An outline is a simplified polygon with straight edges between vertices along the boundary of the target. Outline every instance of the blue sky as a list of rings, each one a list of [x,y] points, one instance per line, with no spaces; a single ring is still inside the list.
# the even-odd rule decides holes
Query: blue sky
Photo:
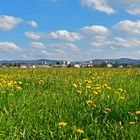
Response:
[[[140,59],[140,0],[72,0],[16,0],[8,1],[10,0],[5,0],[0,2],[0,60],[7,59],[40,59],[44,58],[49,59],[82,60],[88,60],[98,58],[118,58],[123,57]]]

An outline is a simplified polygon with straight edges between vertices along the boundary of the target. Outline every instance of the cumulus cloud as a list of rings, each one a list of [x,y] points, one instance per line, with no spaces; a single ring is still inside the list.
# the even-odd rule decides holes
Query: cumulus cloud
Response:
[[[125,48],[132,47],[139,47],[140,45],[140,41],[137,39],[132,38],[134,39],[126,39],[119,37],[115,37],[113,43],[112,41],[113,46],[115,46],[119,47],[117,46],[122,47],[127,47]]]
[[[90,34],[97,36],[105,36],[109,34],[110,32],[106,27],[98,25],[95,25],[91,26],[86,26],[80,29],[85,33]]]
[[[108,1],[110,0],[81,0],[82,5],[95,9],[96,10],[100,10],[98,11],[104,12],[108,14],[111,14],[115,12],[115,10],[110,6]]]
[[[35,48],[44,48],[46,46],[41,42],[32,42],[30,45]]]
[[[80,40],[82,37],[79,33],[71,32],[66,31],[68,30],[57,30],[59,31],[49,33],[48,36],[48,38],[58,40],[62,40],[72,42]]]
[[[126,9],[126,11],[130,14],[135,15],[139,15],[140,13],[140,7],[139,9],[140,5],[140,0],[122,0],[122,1],[124,4],[124,9]]]
[[[33,32],[29,31],[31,32],[25,32],[24,35],[28,38],[35,40],[42,39],[42,38],[46,38],[46,34],[44,33],[39,33]]]
[[[22,19],[21,18],[17,18],[17,17],[2,15],[4,16],[0,16],[0,29],[3,30],[11,30],[15,28],[18,24],[22,22]]]
[[[36,40],[39,39],[46,38],[56,40],[65,41],[72,42],[80,40],[82,37],[79,33],[71,32],[66,31],[68,30],[59,30],[55,32],[45,33],[41,33],[29,32],[25,32],[24,35],[29,38],[32,39]]]
[[[0,42],[0,51],[19,51],[21,49],[16,45],[18,44],[16,44],[12,42],[11,42],[3,41],[5,42]]]
[[[28,22],[26,23],[34,28],[36,28],[38,25],[36,21],[30,21]]]
[[[127,12],[132,15],[139,15],[140,13],[140,0],[119,0],[115,1],[109,0],[81,0],[82,5],[86,6],[87,7],[91,8],[95,10],[97,10],[101,12],[107,13],[108,14],[112,14],[116,12],[116,11],[123,10]]]
[[[123,33],[126,33],[128,35],[136,35],[134,36],[139,35],[140,35],[140,21],[134,21],[126,20],[122,20],[124,21],[120,21],[117,25],[113,26],[119,31]]]

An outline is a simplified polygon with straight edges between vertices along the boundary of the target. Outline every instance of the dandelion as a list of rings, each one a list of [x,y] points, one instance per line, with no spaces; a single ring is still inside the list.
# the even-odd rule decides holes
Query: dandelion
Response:
[[[87,105],[88,104],[92,104],[94,102],[91,100],[86,100]]]
[[[19,86],[15,87],[18,89],[16,90],[21,90],[23,89]]]
[[[86,84],[91,84],[93,82],[90,80],[85,80]]]
[[[123,92],[123,89],[121,88],[118,89],[119,92]]]
[[[84,138],[81,140],[88,140],[88,138]]]
[[[135,125],[137,123],[135,122],[129,122],[130,125]]]
[[[87,84],[86,89],[91,89],[91,87],[92,86],[88,85]]]
[[[79,87],[75,84],[73,84],[73,87],[75,88]]]
[[[118,98],[121,100],[124,100],[125,98],[126,97],[122,96]]]
[[[76,133],[83,134],[84,132],[85,131],[79,128],[75,130],[78,132]]]
[[[111,113],[111,109],[110,108],[106,108],[105,107],[104,112],[107,116],[109,113],[110,111]]]
[[[140,115],[140,111],[136,111],[136,115]]]
[[[59,121],[58,126],[63,127],[64,127],[68,124],[64,122],[60,122]]]
[[[98,92],[94,90],[93,93],[94,95],[98,95]]]

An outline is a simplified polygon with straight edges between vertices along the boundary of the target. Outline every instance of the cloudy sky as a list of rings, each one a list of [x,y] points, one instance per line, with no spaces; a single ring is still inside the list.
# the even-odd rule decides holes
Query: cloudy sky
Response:
[[[0,60],[9,59],[40,59],[44,58],[49,59],[82,60],[86,60],[98,58],[118,58],[123,57],[140,59],[140,0],[1,0],[0,5]]]

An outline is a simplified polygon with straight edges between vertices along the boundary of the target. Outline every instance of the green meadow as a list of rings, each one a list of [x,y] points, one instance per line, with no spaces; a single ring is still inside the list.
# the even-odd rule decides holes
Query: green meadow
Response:
[[[0,140],[139,140],[140,138],[140,69],[134,69],[130,68],[126,69],[106,69],[108,68],[102,69],[99,68],[95,69],[77,69],[73,68],[61,69],[10,69],[0,69]]]

